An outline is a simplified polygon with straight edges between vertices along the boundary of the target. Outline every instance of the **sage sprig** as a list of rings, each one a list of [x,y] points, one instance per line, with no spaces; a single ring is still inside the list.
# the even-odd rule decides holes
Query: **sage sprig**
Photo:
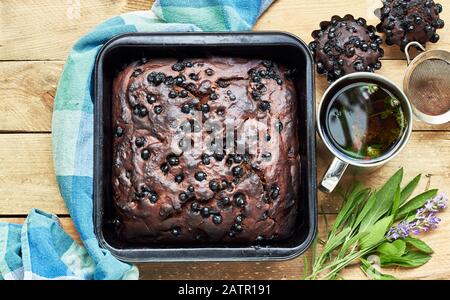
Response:
[[[368,257],[373,257],[375,253],[381,267],[390,266],[415,267],[422,265],[430,259],[433,251],[426,243],[417,238],[410,237],[411,233],[417,234],[435,227],[440,220],[435,216],[437,212],[446,207],[447,199],[444,194],[436,196],[438,190],[432,189],[410,198],[418,184],[421,176],[417,176],[402,188],[403,169],[399,169],[379,190],[373,190],[365,187],[360,183],[355,183],[348,192],[343,194],[343,204],[330,230],[324,213],[327,234],[325,240],[316,239],[313,246],[313,258],[310,264],[305,263],[305,279],[337,279],[341,270],[347,266],[359,261],[361,269],[369,276],[375,279],[395,279],[393,276],[381,273],[372,265]],[[319,242],[323,246],[320,255],[317,252]]]

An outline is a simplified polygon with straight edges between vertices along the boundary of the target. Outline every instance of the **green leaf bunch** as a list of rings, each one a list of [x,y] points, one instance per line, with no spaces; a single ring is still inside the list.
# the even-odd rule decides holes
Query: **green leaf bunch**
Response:
[[[417,267],[423,265],[431,258],[432,250],[427,244],[419,239],[410,237],[393,241],[387,240],[386,235],[390,227],[396,222],[414,217],[416,210],[424,205],[428,200],[436,195],[437,189],[428,190],[414,197],[410,198],[421,179],[420,173],[402,188],[403,168],[401,168],[378,190],[369,189],[358,181],[345,193],[340,193],[343,199],[342,206],[333,224],[330,229],[325,214],[325,240],[316,237],[312,247],[313,255],[310,265],[305,260],[305,279],[338,279],[340,271],[351,264],[359,261],[361,269],[375,279],[396,279],[392,276],[378,272],[366,258],[374,254],[379,257],[381,267],[395,266],[408,267]],[[318,244],[322,245],[320,254],[318,252]]]

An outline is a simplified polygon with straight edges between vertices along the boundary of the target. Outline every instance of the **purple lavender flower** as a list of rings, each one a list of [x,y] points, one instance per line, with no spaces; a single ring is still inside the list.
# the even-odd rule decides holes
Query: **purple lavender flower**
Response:
[[[417,224],[414,226],[421,230],[426,232],[427,231],[431,229],[435,229],[441,220],[440,218],[436,217],[436,213],[432,212],[423,219],[415,223]]]
[[[434,198],[433,199],[434,204],[436,205],[437,209],[442,210],[440,209],[445,209],[447,206],[448,199],[443,191],[442,193]]]
[[[434,204],[430,199],[424,206],[424,210],[430,211],[434,211]]]
[[[392,240],[409,237],[411,233],[417,235],[422,232],[426,232],[437,227],[441,220],[436,215],[439,211],[446,208],[448,199],[444,193],[440,193],[442,194],[428,200],[421,208],[417,209],[416,214],[414,219],[410,221],[404,220],[397,224],[391,227],[385,237]]]
[[[406,222],[408,221],[404,220],[403,221],[396,225],[397,226],[392,226],[389,230],[386,236],[388,238],[392,240],[394,240],[400,238],[405,238],[409,236],[412,229],[413,231],[414,229],[411,222]]]

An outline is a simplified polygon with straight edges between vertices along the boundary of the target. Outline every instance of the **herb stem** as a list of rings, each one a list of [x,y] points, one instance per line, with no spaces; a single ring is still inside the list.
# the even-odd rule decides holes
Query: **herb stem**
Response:
[[[371,247],[367,249],[357,252],[353,255],[348,256],[347,258],[342,260],[341,264],[336,264],[336,267],[326,274],[324,276],[322,279],[328,279],[338,273],[349,264],[355,260],[369,253],[375,249],[375,247]]]
[[[394,112],[391,110],[387,110],[373,114],[369,115],[369,118],[375,117],[379,115],[385,114],[387,113],[391,114]]]
[[[323,275],[322,275],[320,279],[328,279],[336,274],[352,262],[357,259],[371,252],[378,247],[382,243],[378,243],[368,248],[357,252],[352,254],[352,252],[348,255],[343,258],[334,260],[333,262],[329,264],[324,266],[313,268],[312,273],[305,279],[314,279],[318,277],[318,275],[326,270],[331,270]]]

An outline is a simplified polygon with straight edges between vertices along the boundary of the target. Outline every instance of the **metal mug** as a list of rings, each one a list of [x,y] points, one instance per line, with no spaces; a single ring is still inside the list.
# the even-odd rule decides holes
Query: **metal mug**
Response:
[[[320,136],[325,145],[328,149],[335,157],[324,175],[319,187],[323,192],[331,193],[337,185],[348,166],[352,166],[359,170],[367,171],[372,170],[384,164],[396,156],[406,145],[410,137],[412,129],[412,109],[408,99],[401,89],[388,79],[382,76],[373,73],[365,72],[358,72],[343,76],[328,87],[323,95],[318,108],[317,129]],[[334,146],[329,137],[324,130],[328,105],[333,98],[346,86],[357,82],[366,83],[372,83],[381,85],[395,96],[401,103],[405,116],[406,128],[402,136],[391,149],[379,157],[370,160],[356,159],[341,152]]]

